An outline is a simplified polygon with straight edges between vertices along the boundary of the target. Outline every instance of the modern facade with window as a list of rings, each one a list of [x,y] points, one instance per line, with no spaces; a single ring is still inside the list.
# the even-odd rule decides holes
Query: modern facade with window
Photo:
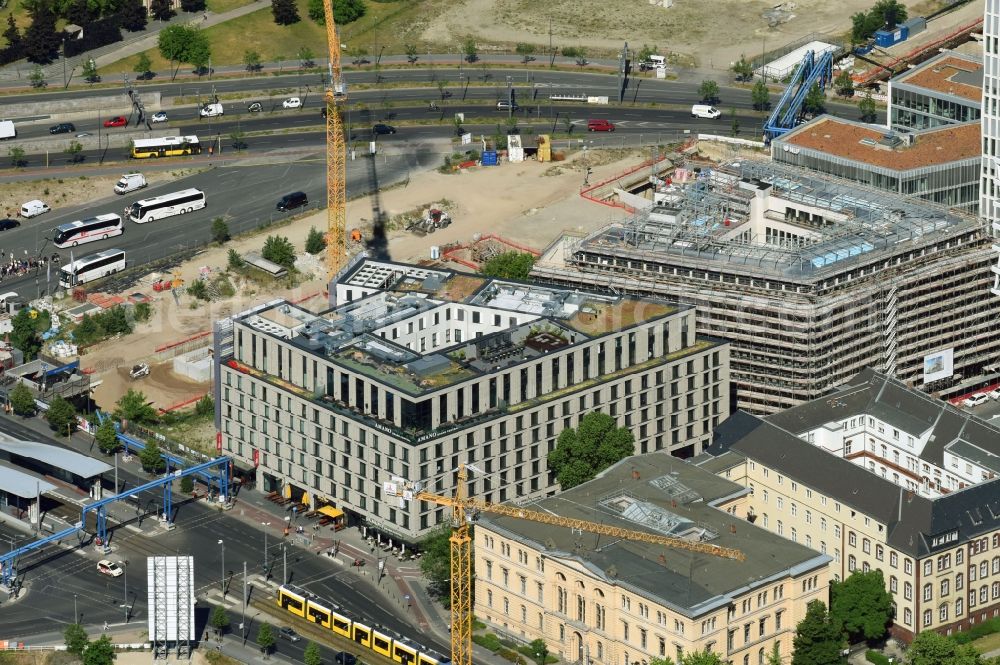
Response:
[[[889,82],[889,128],[906,132],[980,120],[984,65],[982,57],[953,51],[944,51],[938,55],[892,78]]]
[[[589,482],[529,505],[552,515],[741,550],[747,560],[741,561],[500,516],[481,514],[475,530],[475,615],[501,634],[526,643],[540,638],[563,662],[596,665],[636,665],[667,656],[677,662],[681,654],[708,649],[722,656],[723,661],[742,665],[764,665],[775,644],[786,663],[790,658],[795,628],[812,599],[827,601],[830,557],[741,520],[750,498],[747,488],[660,452],[624,459]]]
[[[881,569],[895,608],[893,633],[908,641],[919,631],[931,629],[948,634],[1000,615],[1000,428],[877,372],[867,370],[831,395],[763,419],[739,412],[720,426],[710,453],[717,456],[709,463],[712,470],[752,490],[744,517],[759,526],[829,554],[833,579],[842,580],[856,570]]]
[[[637,453],[664,450],[683,457],[697,454],[711,442],[713,427],[729,413],[728,345],[695,335],[694,309],[655,300],[588,293],[366,259],[355,262],[329,289],[337,306],[318,314],[279,299],[215,324],[217,420],[223,450],[256,469],[257,484],[266,492],[279,492],[313,506],[328,505],[345,512],[349,520],[411,542],[446,519],[445,508],[413,501],[401,508],[398,499],[383,495],[383,483],[400,478],[437,493],[451,494],[459,463],[475,463],[483,472],[470,481],[469,495],[496,502],[542,496],[557,489],[545,460],[561,431],[595,410],[606,413],[634,433]]]
[[[548,248],[531,272],[536,279],[564,285],[588,285],[618,293],[659,296],[695,305],[699,332],[731,340],[732,376],[739,408],[757,414],[773,413],[819,397],[869,366],[943,396],[960,395],[999,380],[1000,336],[996,332],[1000,300],[988,296],[997,256],[986,223],[971,214],[797,167],[743,156],[739,161],[685,166],[675,171],[659,205],[583,236],[564,236]]]
[[[940,126],[904,134],[887,133],[884,127],[824,115],[772,141],[771,148],[773,159],[778,162],[830,174],[879,189],[906,196],[917,196],[925,200],[974,212],[978,209],[981,162],[980,125],[978,121]]]
[[[983,30],[984,74],[982,90],[982,179],[980,185],[980,213],[991,227],[994,238],[1000,238],[1000,209],[997,204],[1000,199],[1000,149],[997,144],[1000,139],[1000,0],[986,0]],[[1000,242],[995,242],[993,246],[996,251],[992,279],[992,294],[1000,297]]]

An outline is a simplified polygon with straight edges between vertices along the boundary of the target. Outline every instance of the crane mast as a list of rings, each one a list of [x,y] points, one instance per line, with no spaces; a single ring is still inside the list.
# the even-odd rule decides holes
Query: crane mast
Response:
[[[468,520],[469,513],[481,512],[501,515],[634,541],[662,545],[666,547],[742,561],[746,556],[739,550],[720,546],[559,516],[550,513],[504,504],[491,503],[466,495],[468,484],[467,465],[459,465],[457,480],[453,496],[439,495],[423,491],[408,492],[399,482],[403,479],[394,478],[393,482],[384,484],[386,495],[401,497],[405,500],[419,500],[452,508],[452,533],[450,541],[451,603],[451,665],[472,665],[472,597],[471,582],[472,576],[471,543]]]
[[[340,44],[332,9],[332,0],[323,0],[325,22],[327,33],[329,57],[329,84],[325,93],[326,115],[326,150],[328,222],[326,238],[326,258],[328,279],[335,277],[345,262],[346,244],[345,240],[346,214],[346,150],[343,123],[338,106],[348,100],[342,74]]]

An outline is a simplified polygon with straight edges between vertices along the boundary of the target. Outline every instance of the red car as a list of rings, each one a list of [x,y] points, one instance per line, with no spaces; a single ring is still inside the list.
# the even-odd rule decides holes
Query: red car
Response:
[[[604,131],[611,132],[615,131],[615,125],[609,121],[604,119],[592,119],[588,121],[588,131],[594,132],[597,131]]]
[[[119,116],[108,119],[103,124],[104,128],[119,127],[123,127],[127,126],[128,122],[126,118],[122,116]]]

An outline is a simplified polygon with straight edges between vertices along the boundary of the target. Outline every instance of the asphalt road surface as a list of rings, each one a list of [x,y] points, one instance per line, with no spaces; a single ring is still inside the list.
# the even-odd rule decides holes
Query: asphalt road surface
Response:
[[[195,560],[195,592],[198,597],[221,588],[224,569],[228,593],[239,599],[242,589],[242,572],[244,560],[250,575],[264,571],[264,533],[231,516],[197,503],[178,502],[175,493],[176,529],[150,537],[119,528],[113,533],[111,541],[116,550],[110,559],[128,562],[126,574],[115,579],[98,573],[95,564],[100,557],[89,545],[75,551],[52,546],[26,556],[18,563],[24,589],[22,598],[0,606],[0,620],[4,639],[21,638],[62,628],[73,619],[75,597],[77,610],[85,624],[118,623],[124,621],[126,589],[131,622],[146,622],[146,556],[194,554]],[[374,591],[350,569],[289,544],[287,548],[287,580],[345,608],[348,612],[401,634],[413,636],[426,645],[430,640],[410,625],[408,619],[387,609],[388,604],[374,597]],[[273,579],[281,580],[284,567],[281,538],[276,528],[269,533],[267,555]],[[61,446],[60,442],[42,436],[8,417],[0,417],[0,431],[12,436]],[[125,491],[151,479],[122,465],[118,472]],[[146,492],[138,502],[154,512],[144,520],[152,520],[161,501],[160,492]],[[306,643],[305,639],[297,643],[279,642],[279,649],[300,659]],[[0,525],[0,548],[10,549],[8,536],[23,537],[21,533]],[[207,603],[198,603],[199,632],[203,631],[208,617]],[[251,635],[256,635],[256,610],[248,609]],[[240,620],[238,610],[229,612],[233,631]],[[446,653],[447,645],[427,644]],[[224,555],[218,540],[224,540],[225,551]]]

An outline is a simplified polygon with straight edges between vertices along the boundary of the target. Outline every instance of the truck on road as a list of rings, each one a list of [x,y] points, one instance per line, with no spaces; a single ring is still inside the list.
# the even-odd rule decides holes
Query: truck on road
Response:
[[[8,120],[0,121],[0,140],[4,140],[14,138],[16,137],[16,130],[13,122]]]

